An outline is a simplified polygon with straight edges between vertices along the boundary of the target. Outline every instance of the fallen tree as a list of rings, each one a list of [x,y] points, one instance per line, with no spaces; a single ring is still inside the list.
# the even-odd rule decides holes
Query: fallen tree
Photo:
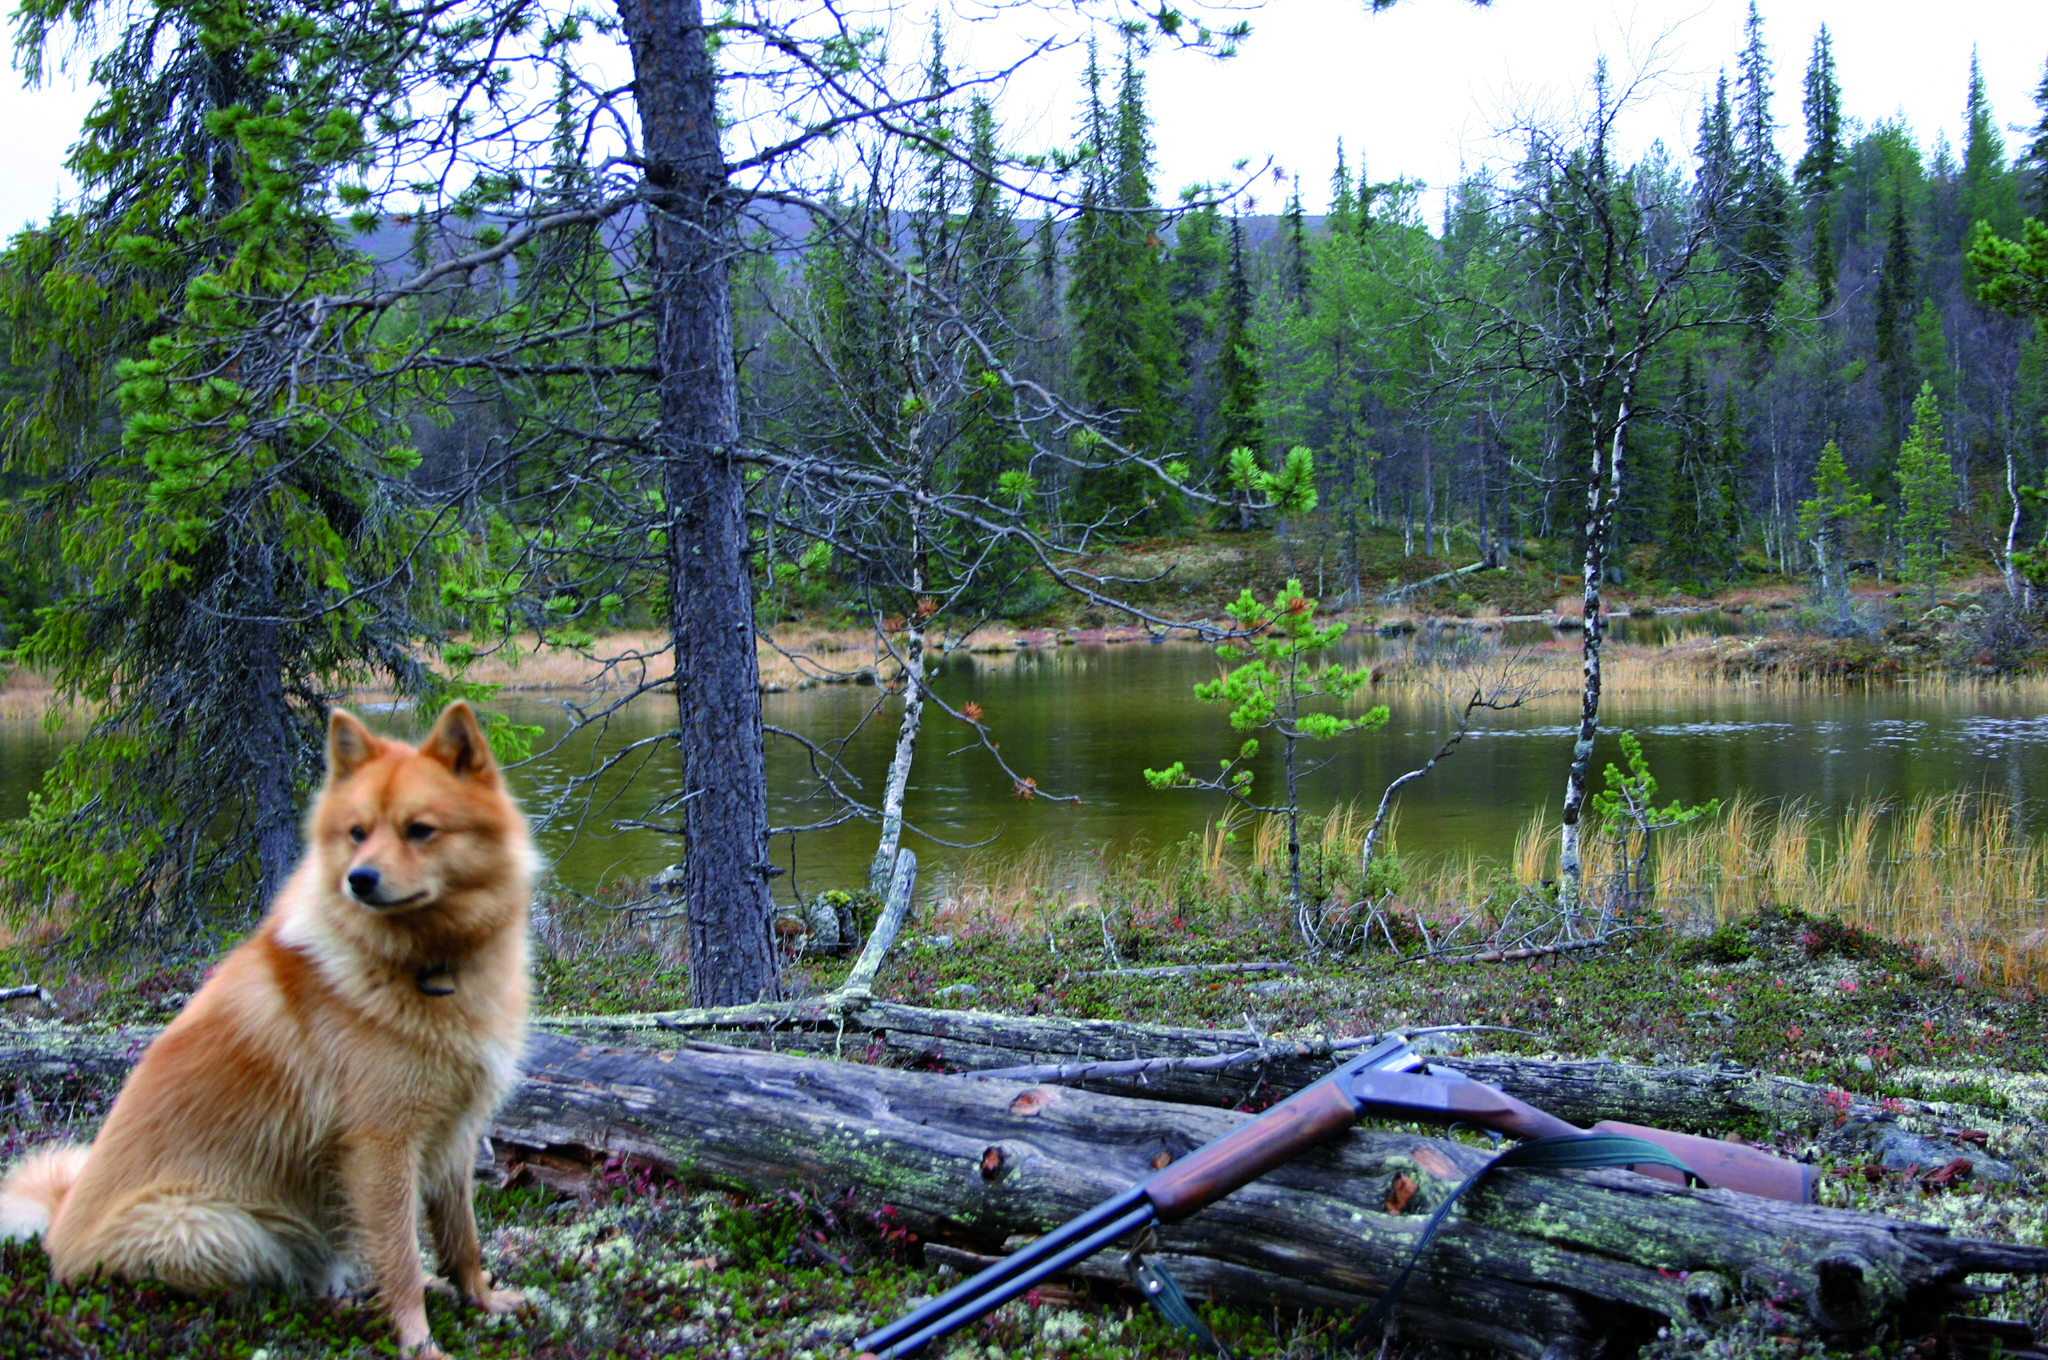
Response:
[[[775,1051],[833,1056],[861,1055],[864,1061],[967,1072],[1031,1069],[1030,1078],[1164,1100],[1231,1107],[1290,1093],[1326,1074],[1342,1040],[1318,1035],[1269,1036],[1250,1030],[1210,1030],[1124,1022],[918,1008],[855,995],[751,1007],[548,1019],[551,1029],[646,1045],[696,1038]],[[1450,1059],[1459,1069],[1574,1123],[1587,1124],[1606,1119],[1714,1133],[1736,1130],[1898,1127],[1938,1137],[1944,1129],[2035,1126],[2032,1114],[1930,1100],[1873,1101],[1822,1085],[1733,1065],[1641,1065],[1602,1060],[1558,1060],[1475,1053]],[[1140,1072],[1088,1074],[1087,1069],[1141,1058],[1169,1060]],[[1248,1061],[1203,1066],[1182,1060],[1216,1060],[1251,1053]]]
[[[764,1191],[787,1188],[885,1201],[954,1261],[989,1254],[1069,1218],[1251,1116],[1208,1107],[688,1043],[669,1049],[625,1049],[536,1033],[525,1074],[490,1129],[503,1159],[515,1168],[526,1155],[573,1162],[623,1156]],[[1769,1298],[1790,1332],[1858,1334],[1887,1321],[1920,1328],[1981,1290],[1973,1273],[2048,1273],[2048,1249],[1953,1238],[1943,1229],[1855,1213],[1681,1189],[1623,1172],[1565,1173],[1514,1171],[1474,1189],[1428,1252],[1395,1318],[1406,1334],[1531,1357],[1648,1336],[1668,1320],[1706,1317],[1745,1299]],[[1488,1158],[1483,1150],[1404,1132],[1356,1130],[1165,1231],[1157,1255],[1196,1293],[1356,1309],[1378,1293],[1412,1251],[1422,1218]],[[0,1028],[0,1078],[21,1091],[89,1076],[118,1077],[149,1036],[142,1029],[105,1034],[44,1025]],[[1105,1258],[1090,1273],[1116,1270]]]

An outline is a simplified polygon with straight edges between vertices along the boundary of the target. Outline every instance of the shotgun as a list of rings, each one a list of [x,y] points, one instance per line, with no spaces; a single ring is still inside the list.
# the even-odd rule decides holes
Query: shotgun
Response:
[[[1739,1144],[1610,1121],[1585,1131],[1459,1072],[1427,1063],[1402,1034],[1392,1034],[1264,1113],[1029,1244],[896,1321],[854,1341],[862,1360],[896,1360],[966,1325],[1108,1245],[1155,1222],[1176,1223],[1367,1117],[1476,1125],[1525,1140],[1617,1135],[1641,1140],[1670,1155],[1665,1163],[1630,1163],[1629,1169],[1683,1185],[1690,1179],[1715,1187],[1795,1203],[1812,1203],[1816,1169]]]

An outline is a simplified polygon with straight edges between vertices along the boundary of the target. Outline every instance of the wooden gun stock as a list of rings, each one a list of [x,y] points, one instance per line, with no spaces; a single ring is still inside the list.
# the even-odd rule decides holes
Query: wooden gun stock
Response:
[[[855,1343],[864,1360],[891,1360],[912,1354],[1096,1251],[1158,1220],[1177,1222],[1349,1127],[1364,1116],[1479,1125],[1523,1139],[1568,1137],[1588,1132],[1451,1069],[1418,1070],[1424,1063],[1400,1036],[1386,1036],[1378,1045],[1236,1129],[1213,1141]],[[1710,1186],[1796,1203],[1812,1203],[1816,1172],[1810,1167],[1737,1144],[1608,1121],[1590,1131],[1639,1138],[1672,1153]],[[1639,1173],[1683,1184],[1686,1176],[1668,1166],[1635,1165]],[[1643,1155],[1632,1147],[1620,1155]]]
[[[1357,1107],[1338,1082],[1326,1078],[1307,1087],[1263,1113],[1259,1118],[1200,1148],[1153,1175],[1142,1186],[1162,1222],[1175,1223],[1351,1126],[1360,1118]]]
[[[1450,1070],[1437,1068],[1424,1075],[1402,1072],[1363,1072],[1351,1079],[1352,1095],[1362,1102],[1361,1115],[1420,1119],[1441,1123],[1466,1122],[1521,1138],[1572,1136],[1587,1132],[1497,1089]],[[1794,1203],[1813,1203],[1817,1173],[1812,1167],[1740,1144],[1605,1120],[1590,1131],[1631,1136],[1660,1146],[1683,1162],[1708,1186]],[[1664,1165],[1638,1164],[1629,1168],[1639,1173],[1681,1185],[1686,1176]]]
[[[1813,1204],[1819,1169],[1740,1144],[1614,1121],[1601,1121],[1590,1132],[1622,1134],[1656,1144],[1683,1161],[1708,1186],[1792,1203]],[[1630,1168],[1642,1174],[1682,1184],[1684,1177],[1666,1166],[1640,1165]]]

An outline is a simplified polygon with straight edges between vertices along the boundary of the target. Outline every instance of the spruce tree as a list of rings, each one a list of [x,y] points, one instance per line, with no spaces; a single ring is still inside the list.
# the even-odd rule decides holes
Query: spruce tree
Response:
[[[1075,378],[1084,401],[1110,426],[1125,449],[1160,459],[1178,453],[1179,420],[1172,399],[1179,382],[1179,362],[1151,180],[1150,125],[1133,48],[1127,47],[1114,110],[1103,104],[1101,68],[1091,45],[1085,114],[1088,148],[1068,298],[1075,336]],[[1108,456],[1092,443],[1079,452],[1102,466],[1080,473],[1069,508],[1074,518],[1116,529],[1156,532],[1172,527],[1179,518],[1179,505],[1143,467]]]
[[[1740,549],[1743,533],[1742,470],[1745,462],[1746,446],[1739,423],[1733,384],[1724,393],[1720,438],[1716,441],[1714,461],[1702,479],[1702,504],[1712,506],[1713,518],[1701,525],[1706,536],[1706,550],[1724,577],[1735,574],[1740,566]]]
[[[955,299],[962,316],[983,338],[998,365],[1011,361],[1024,307],[1022,252],[1009,202],[997,181],[999,154],[994,108],[985,96],[975,95],[968,108],[966,182],[951,271],[955,284]],[[1026,466],[1029,450],[1007,417],[999,376],[978,352],[965,360],[967,389],[977,395],[960,414],[944,470],[944,481],[976,495],[992,495],[1004,473]]]
[[[1805,152],[1795,170],[1795,180],[1807,207],[1811,228],[1811,266],[1815,280],[1817,309],[1824,313],[1831,308],[1836,297],[1837,260],[1834,238],[1834,192],[1842,158],[1841,133],[1841,96],[1828,29],[1823,23],[1816,36],[1805,78],[1803,109],[1807,136]]]
[[[1895,178],[1885,252],[1879,273],[1873,312],[1875,335],[1874,357],[1878,366],[1886,444],[1896,444],[1905,421],[1905,407],[1918,379],[1914,365],[1912,323],[1919,301],[1917,261],[1907,214],[1905,185]]]
[[[1940,403],[1932,385],[1923,383],[1913,405],[1914,422],[1898,453],[1899,512],[1896,526],[1903,555],[1903,580],[1924,585],[1931,605],[1939,582],[1959,484],[1944,448]]]
[[[2048,67],[2044,67],[2043,78],[2034,96],[2034,101],[2040,116],[2038,120],[2029,130],[2031,137],[2023,154],[2024,163],[2030,168],[2033,178],[2033,200],[2034,216],[2048,222]]]
[[[1695,149],[1698,194],[1714,221],[1714,239],[1725,247],[1729,242],[1732,201],[1738,182],[1734,119],[1729,97],[1728,79],[1724,69],[1717,77],[1714,100],[1703,107]]]
[[[24,511],[57,531],[68,590],[50,603],[19,655],[95,716],[50,771],[0,856],[8,915],[68,898],[79,944],[192,943],[243,925],[282,884],[298,856],[298,799],[317,778],[327,709],[345,677],[372,677],[426,703],[456,693],[430,667],[432,624],[415,616],[406,591],[469,552],[452,525],[434,522],[409,477],[421,460],[390,401],[318,348],[330,335],[369,336],[360,312],[305,325],[296,300],[355,290],[369,270],[332,215],[368,162],[367,122],[395,114],[384,38],[300,12],[203,7],[155,10],[92,65],[103,95],[69,161],[81,182],[77,203],[14,239],[0,265],[0,287],[17,361],[46,376],[10,404],[6,470],[32,483]],[[20,53],[32,70],[63,25],[120,21],[83,4],[23,11]]]
[[[1932,298],[1923,298],[1913,322],[1913,353],[1914,369],[1934,390],[1938,399],[1946,404],[1954,398],[1955,376],[1950,359],[1948,340],[1941,312]]]
[[[1167,256],[1167,288],[1173,315],[1182,384],[1173,396],[1182,414],[1190,450],[1205,450],[1213,439],[1219,395],[1217,373],[1228,246],[1224,238],[1220,213],[1214,203],[1201,203],[1184,213],[1174,225],[1173,242]]]
[[[1359,226],[1359,202],[1352,175],[1346,161],[1343,142],[1340,136],[1336,146],[1336,161],[1332,176],[1330,210],[1325,222],[1325,230],[1330,236],[1356,234]]]
[[[1851,616],[1847,566],[1855,541],[1873,527],[1877,515],[1872,496],[1858,489],[1834,440],[1826,442],[1814,472],[1814,495],[1799,504],[1799,531],[1812,548],[1819,595],[1837,606],[1838,622],[1846,627]]]
[[[1778,297],[1789,265],[1789,189],[1775,139],[1776,125],[1771,117],[1771,64],[1762,39],[1761,19],[1756,0],[1751,0],[1745,27],[1746,41],[1738,62],[1738,88],[1735,115],[1736,182],[1734,211],[1739,224],[1736,274],[1741,305],[1749,320],[1749,334],[1759,351],[1768,348]]]
[[[1311,265],[1305,215],[1297,179],[1281,214],[1281,255],[1280,278],[1283,295],[1295,308],[1305,308],[1308,304],[1311,280]]]
[[[1966,132],[1963,160],[1957,183],[1957,246],[1969,240],[1974,224],[1982,220],[2004,235],[2017,231],[2019,215],[2016,187],[2005,166],[2005,145],[1988,99],[1978,55],[1973,47],[1964,113]]]
[[[1218,374],[1220,392],[1212,453],[1215,467],[1225,467],[1232,449],[1250,449],[1261,467],[1266,463],[1265,444],[1260,418],[1263,381],[1252,328],[1253,294],[1246,271],[1242,222],[1235,213],[1231,219],[1227,277],[1223,289]]]

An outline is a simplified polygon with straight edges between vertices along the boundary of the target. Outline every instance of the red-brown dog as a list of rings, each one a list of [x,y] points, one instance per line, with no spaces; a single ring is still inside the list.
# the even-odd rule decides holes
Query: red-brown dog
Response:
[[[356,718],[336,711],[329,726],[327,778],[308,820],[308,852],[255,933],[232,953],[140,1059],[94,1142],[33,1153],[0,1185],[0,1236],[43,1235],[57,1275],[68,1281],[104,1272],[202,1290],[270,1285],[338,1290],[358,1263],[368,1267],[408,1357],[440,1357],[427,1328],[417,1224],[422,1200],[444,1275],[459,1293],[491,1313],[519,1307],[519,1295],[494,1289],[482,1267],[470,1185],[483,1123],[516,1075],[528,1003],[527,922],[536,854],[470,707],[451,703],[419,749],[373,736]]]

